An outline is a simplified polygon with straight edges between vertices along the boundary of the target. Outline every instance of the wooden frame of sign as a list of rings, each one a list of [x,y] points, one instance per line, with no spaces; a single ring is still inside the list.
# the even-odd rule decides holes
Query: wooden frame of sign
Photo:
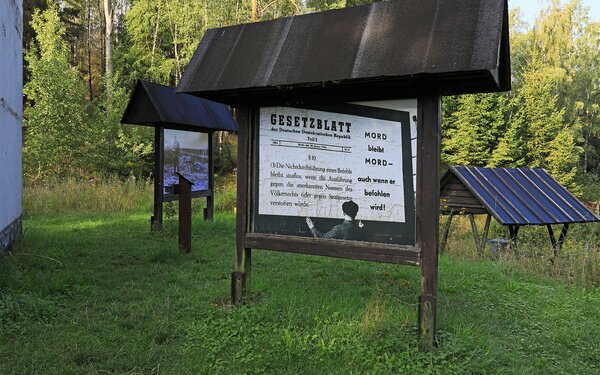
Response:
[[[214,215],[214,154],[213,150],[214,138],[214,132],[198,132],[189,128],[181,129],[178,127],[171,127],[157,124],[154,128],[155,133],[154,140],[154,198],[153,215],[151,218],[151,228],[154,232],[162,230],[163,216],[163,203],[179,200],[178,194],[164,194],[164,144],[165,138],[164,133],[165,129],[182,130],[192,132],[208,134],[208,188],[204,190],[192,191],[192,198],[206,197],[206,207],[204,213],[204,219],[212,222]]]
[[[422,289],[419,301],[419,332],[422,343],[427,346],[433,342],[436,330],[436,307],[438,252],[440,136],[441,122],[441,93],[425,94],[417,95],[417,163],[414,214],[414,240],[412,244],[397,244],[315,238],[273,233],[262,233],[256,230],[257,211],[256,206],[258,199],[256,178],[259,166],[257,159],[258,146],[257,135],[258,119],[260,107],[256,106],[243,105],[236,107],[236,116],[239,126],[238,141],[236,263],[236,268],[232,276],[232,302],[237,305],[241,304],[250,287],[252,258],[252,248],[260,249],[317,255],[409,265],[421,267]]]

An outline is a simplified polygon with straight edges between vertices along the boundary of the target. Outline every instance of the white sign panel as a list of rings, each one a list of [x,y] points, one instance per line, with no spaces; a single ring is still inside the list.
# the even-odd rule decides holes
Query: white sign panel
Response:
[[[262,215],[293,216],[320,218],[342,218],[342,203],[353,200],[359,208],[356,220],[405,223],[405,200],[402,152],[403,137],[410,141],[410,134],[402,134],[401,123],[365,116],[288,107],[265,107],[260,109],[259,128],[259,177],[258,188],[259,200],[258,213]]]

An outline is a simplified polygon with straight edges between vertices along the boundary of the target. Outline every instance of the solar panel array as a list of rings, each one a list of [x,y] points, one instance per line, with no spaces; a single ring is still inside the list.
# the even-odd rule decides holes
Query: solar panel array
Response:
[[[451,167],[450,172],[456,175],[499,222],[504,225],[538,225],[595,222],[600,220],[564,187],[548,174],[543,168],[490,168],[468,167]]]

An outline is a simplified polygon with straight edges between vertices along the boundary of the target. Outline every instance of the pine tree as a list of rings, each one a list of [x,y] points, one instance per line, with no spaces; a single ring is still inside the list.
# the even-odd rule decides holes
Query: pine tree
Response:
[[[579,158],[578,152],[581,149],[575,145],[574,133],[572,129],[568,128],[563,128],[549,144],[549,153],[546,159],[546,170],[573,193],[577,195],[581,194],[581,188],[575,182],[575,178],[577,174],[577,165]]]
[[[443,145],[443,155],[446,162],[451,165],[462,165],[485,166],[489,163],[492,151],[497,145],[505,129],[504,111],[506,98],[504,94],[478,94],[474,95],[464,95],[459,97],[456,104],[456,109],[449,117],[450,128],[447,133],[448,138]]]

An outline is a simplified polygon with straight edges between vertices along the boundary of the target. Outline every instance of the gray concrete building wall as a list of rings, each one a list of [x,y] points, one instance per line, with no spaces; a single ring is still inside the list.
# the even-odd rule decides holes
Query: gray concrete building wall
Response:
[[[23,30],[22,17],[22,0],[0,0],[0,7],[0,256],[8,249],[21,229],[22,201],[22,122],[23,108],[22,89],[23,85],[22,58],[22,34]]]

